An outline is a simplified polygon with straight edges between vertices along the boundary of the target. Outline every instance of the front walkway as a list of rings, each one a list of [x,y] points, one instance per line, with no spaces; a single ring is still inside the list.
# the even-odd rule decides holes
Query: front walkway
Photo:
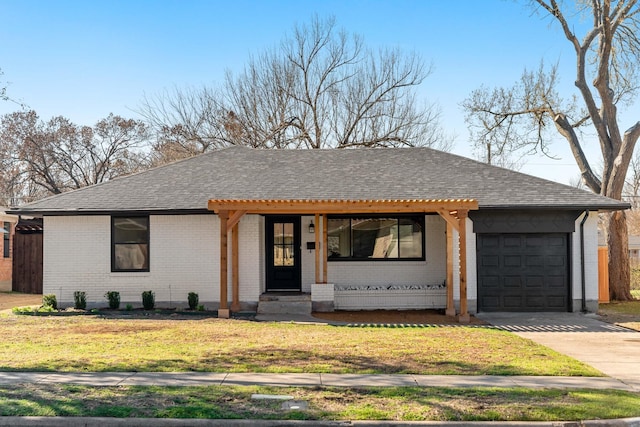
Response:
[[[574,358],[591,366],[605,374],[622,382],[635,389],[640,391],[640,332],[635,331],[600,321],[594,314],[562,313],[481,313],[476,316],[497,327],[511,332]]]
[[[307,373],[207,373],[185,372],[181,373],[139,372],[69,373],[19,372],[0,372],[0,385],[25,384],[72,384],[90,386],[239,386],[252,385],[286,387],[312,387],[316,386],[335,387],[493,387],[505,388],[514,387],[539,388],[573,388],[616,389],[640,392],[640,387],[634,387],[614,378],[598,377],[512,376],[469,376],[447,375],[400,375],[380,374],[374,375]]]

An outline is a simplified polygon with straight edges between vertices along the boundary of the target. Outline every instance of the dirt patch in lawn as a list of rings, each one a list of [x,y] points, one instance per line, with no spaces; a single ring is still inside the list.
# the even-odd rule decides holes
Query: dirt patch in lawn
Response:
[[[374,310],[372,311],[346,311],[324,312],[314,312],[313,316],[321,319],[351,323],[391,324],[425,324],[448,325],[456,325],[460,324],[456,318],[446,316],[441,310]],[[471,316],[470,324],[475,325],[484,325],[488,323]]]
[[[0,292],[0,312],[9,311],[14,307],[33,306],[38,306],[42,305],[42,295],[38,294],[28,294],[9,292]]]

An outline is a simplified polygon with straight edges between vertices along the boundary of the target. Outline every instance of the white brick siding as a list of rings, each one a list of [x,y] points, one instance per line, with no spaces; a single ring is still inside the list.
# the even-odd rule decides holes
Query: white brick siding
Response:
[[[404,285],[431,285],[444,283],[446,276],[446,223],[439,215],[426,215],[425,220],[425,246],[426,261],[328,261],[328,281],[337,285],[385,285],[389,284]],[[302,276],[307,280],[314,281],[313,277]],[[314,260],[309,268],[313,274]],[[313,253],[308,256],[313,258]]]
[[[157,302],[169,302],[178,307],[186,306],[188,292],[198,292],[201,302],[216,309],[219,299],[219,221],[216,215],[150,215],[150,271],[142,273],[111,273],[111,224],[109,216],[78,216],[44,217],[44,293],[54,293],[62,306],[73,304],[73,291],[86,291],[90,306],[105,306],[107,302],[104,294],[108,291],[120,291],[123,306],[128,303],[140,305],[142,290],[154,290]],[[425,218],[426,261],[345,262],[333,261],[328,263],[328,282],[338,285],[418,285],[442,283],[446,277],[446,224],[441,217],[428,214]],[[257,303],[259,296],[265,289],[265,242],[264,217],[257,215],[244,215],[239,224],[240,302],[251,305]],[[591,304],[598,299],[597,272],[597,213],[591,213],[584,227],[585,235],[586,300]],[[302,290],[310,293],[315,279],[315,251],[306,250],[306,242],[315,241],[315,236],[308,232],[308,226],[313,217],[306,216],[302,218]],[[474,313],[477,296],[476,240],[471,221],[467,220],[467,281],[469,308]],[[572,251],[571,284],[575,310],[579,310],[579,302],[582,296],[581,289],[579,217],[576,221],[576,230],[572,236]],[[459,276],[458,233],[454,232],[454,299],[459,302]],[[332,299],[333,287],[324,294],[322,287],[315,287],[314,298]],[[228,295],[231,303],[231,266],[229,265]]]
[[[173,306],[186,307],[188,292],[198,292],[201,303],[217,305],[219,298],[219,217],[212,215],[150,215],[150,272],[111,273],[111,224],[109,216],[79,216],[45,217],[44,260],[43,292],[56,294],[61,305],[72,305],[74,291],[86,291],[89,305],[106,305],[105,291],[120,291],[122,306],[128,303],[141,304],[141,291],[154,290],[157,302],[171,302]],[[240,301],[256,302],[260,293],[261,222],[258,216],[244,216],[239,224],[240,236],[239,254],[240,266]],[[231,299],[230,272],[229,268],[229,299]]]

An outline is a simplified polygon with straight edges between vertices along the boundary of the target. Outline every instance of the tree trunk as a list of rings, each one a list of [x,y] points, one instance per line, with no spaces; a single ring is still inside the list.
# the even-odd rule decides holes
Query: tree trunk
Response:
[[[609,215],[607,239],[609,255],[609,295],[611,300],[622,301],[627,301],[633,299],[630,292],[630,274],[628,244],[628,237],[625,211],[617,211]]]

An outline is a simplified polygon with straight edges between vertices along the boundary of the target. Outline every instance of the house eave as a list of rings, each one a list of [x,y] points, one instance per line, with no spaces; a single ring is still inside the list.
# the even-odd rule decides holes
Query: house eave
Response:
[[[509,210],[535,210],[539,211],[554,210],[569,210],[576,211],[574,210],[583,211],[587,210],[594,211],[609,211],[624,210],[632,208],[630,204],[622,202],[618,204],[567,204],[545,205],[521,205],[517,204],[507,205],[497,205],[483,204],[479,205],[479,210],[487,211],[488,210],[502,211]]]
[[[58,209],[16,209],[9,212],[15,215],[36,217],[53,216],[93,216],[116,215],[196,215],[205,214],[209,215],[213,213],[205,208],[178,209],[162,208],[155,209],[143,208],[125,208],[121,209],[66,209],[62,210]]]

